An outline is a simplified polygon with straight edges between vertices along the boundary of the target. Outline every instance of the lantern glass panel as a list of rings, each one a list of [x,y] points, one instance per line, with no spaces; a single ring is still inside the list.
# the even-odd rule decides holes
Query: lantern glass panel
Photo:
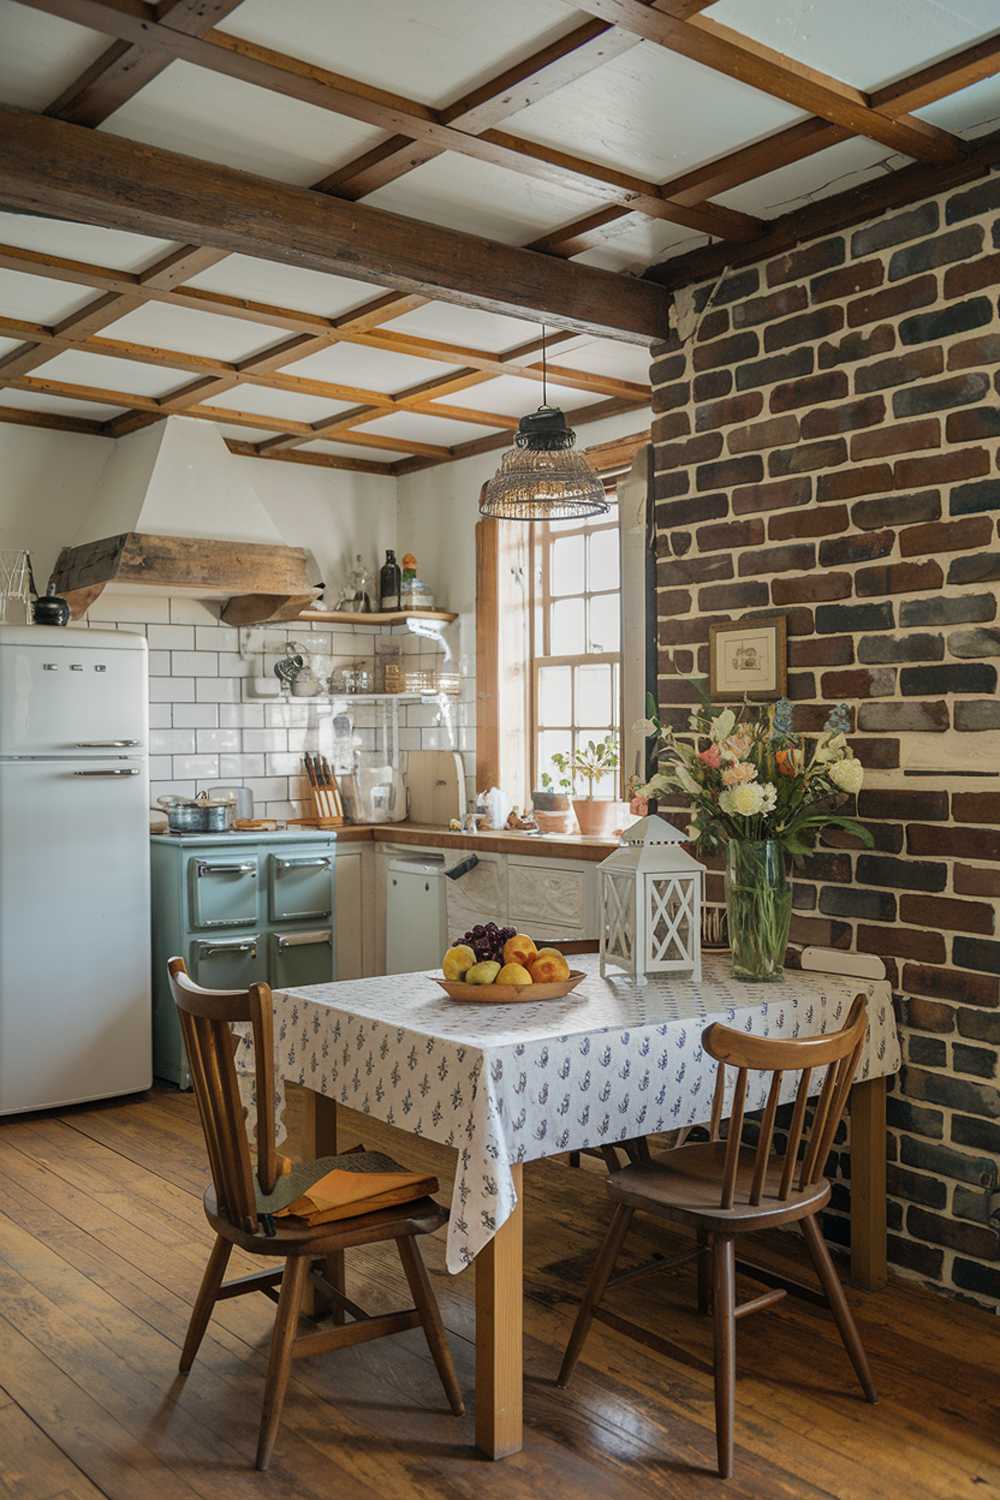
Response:
[[[690,877],[656,876],[647,880],[648,910],[647,940],[649,956],[654,962],[671,963],[685,963],[692,951],[691,932],[695,893],[695,883]]]

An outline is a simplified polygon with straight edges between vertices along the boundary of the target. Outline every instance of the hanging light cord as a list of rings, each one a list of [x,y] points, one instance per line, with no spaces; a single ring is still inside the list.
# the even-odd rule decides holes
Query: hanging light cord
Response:
[[[546,325],[541,324],[542,340],[542,364],[543,386],[543,400],[542,405],[547,407],[547,372],[546,349]]]

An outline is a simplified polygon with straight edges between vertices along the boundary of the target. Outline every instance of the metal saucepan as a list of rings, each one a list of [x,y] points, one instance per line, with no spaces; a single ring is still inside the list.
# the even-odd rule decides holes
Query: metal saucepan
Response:
[[[234,801],[227,799],[213,799],[203,796],[195,800],[165,794],[157,799],[157,806],[167,814],[169,832],[174,833],[218,833],[231,831],[234,813]]]

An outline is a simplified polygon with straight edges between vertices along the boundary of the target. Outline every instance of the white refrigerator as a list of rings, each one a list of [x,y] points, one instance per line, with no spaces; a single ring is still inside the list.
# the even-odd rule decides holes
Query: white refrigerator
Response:
[[[148,829],[148,722],[146,639],[124,632],[0,625],[0,1116],[121,1095],[151,1086],[150,920]]]

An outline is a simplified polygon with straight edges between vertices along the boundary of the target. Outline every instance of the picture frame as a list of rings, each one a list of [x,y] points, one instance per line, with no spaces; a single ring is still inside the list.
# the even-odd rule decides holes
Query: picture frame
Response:
[[[709,633],[709,693],[712,701],[775,700],[785,696],[787,687],[787,618],[783,614],[758,619],[712,624]]]

